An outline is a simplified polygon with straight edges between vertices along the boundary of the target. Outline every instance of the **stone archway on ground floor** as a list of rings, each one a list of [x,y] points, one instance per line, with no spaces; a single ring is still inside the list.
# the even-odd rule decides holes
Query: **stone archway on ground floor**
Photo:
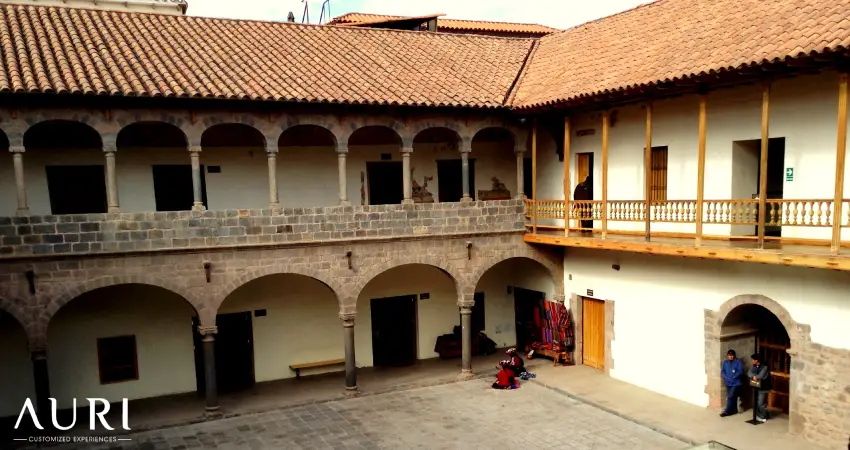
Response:
[[[734,297],[722,304],[718,311],[705,310],[705,360],[707,383],[705,392],[709,395],[709,407],[720,410],[725,403],[725,391],[720,374],[721,364],[725,354],[724,346],[736,345],[744,351],[736,350],[740,358],[748,365],[751,353],[755,351],[758,332],[742,314],[751,316],[755,314],[776,322],[777,334],[786,334],[790,345],[787,352],[792,361],[788,372],[793,371],[793,376],[790,380],[788,404],[791,430],[799,429],[802,418],[797,412],[799,404],[799,377],[804,376],[802,364],[798,364],[796,357],[804,353],[811,341],[810,334],[811,328],[807,325],[796,323],[786,309],[777,302],[762,295],[747,294]],[[751,399],[744,399],[743,404],[748,406],[752,403]]]

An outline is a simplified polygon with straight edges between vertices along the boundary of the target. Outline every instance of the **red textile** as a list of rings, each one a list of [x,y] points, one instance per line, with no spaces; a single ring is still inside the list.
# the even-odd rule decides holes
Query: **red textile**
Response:
[[[511,370],[503,368],[498,372],[497,377],[497,385],[503,387],[509,387],[515,383],[515,376]]]

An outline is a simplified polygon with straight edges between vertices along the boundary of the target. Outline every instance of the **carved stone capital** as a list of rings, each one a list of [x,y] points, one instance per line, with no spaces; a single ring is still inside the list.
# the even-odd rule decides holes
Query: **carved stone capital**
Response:
[[[22,145],[11,145],[8,150],[12,153],[25,153],[25,147]]]
[[[33,359],[46,359],[47,355],[47,345],[43,343],[29,345],[29,350]]]
[[[408,156],[413,152],[413,148],[411,147],[402,147],[400,151],[403,155],[408,155]]]
[[[343,326],[347,328],[354,327],[355,323],[356,315],[356,313],[341,313],[339,316],[341,321],[343,322]]]
[[[188,147],[188,151],[191,153],[201,153],[202,151],[202,147],[198,145],[196,146],[190,146]]]
[[[198,327],[199,333],[203,336],[212,336],[217,333],[217,326],[200,326]]]
[[[345,156],[348,152],[348,145],[338,144],[336,148],[336,153],[337,153],[339,157],[345,157]]]
[[[459,301],[458,304],[461,314],[470,314],[472,313],[472,309],[474,305],[474,301],[469,301],[463,300],[465,301]]]

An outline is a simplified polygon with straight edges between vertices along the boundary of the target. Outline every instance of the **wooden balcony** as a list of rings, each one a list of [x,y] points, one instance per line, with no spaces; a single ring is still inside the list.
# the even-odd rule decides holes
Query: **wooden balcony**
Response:
[[[646,203],[642,200],[611,200],[606,203],[599,201],[569,201],[569,231],[565,232],[563,225],[565,202],[561,200],[526,200],[527,234],[524,241],[531,243],[713,259],[766,263],[850,271],[850,240],[847,236],[850,228],[850,200],[843,199],[840,217],[834,217],[834,201],[829,199],[769,199],[765,201],[765,219],[759,222],[759,201],[755,199],[735,199],[731,200],[704,200],[702,216],[698,221],[697,200],[674,200],[649,204],[649,222],[646,216]],[[823,238],[786,237],[772,236],[799,227],[821,230],[791,234],[818,235]]]

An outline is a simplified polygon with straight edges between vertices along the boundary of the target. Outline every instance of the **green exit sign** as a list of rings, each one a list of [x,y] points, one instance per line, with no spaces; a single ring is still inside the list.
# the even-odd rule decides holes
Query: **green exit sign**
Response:
[[[786,167],[785,174],[786,181],[793,181],[794,177],[794,168],[789,168],[791,167],[787,168]]]

